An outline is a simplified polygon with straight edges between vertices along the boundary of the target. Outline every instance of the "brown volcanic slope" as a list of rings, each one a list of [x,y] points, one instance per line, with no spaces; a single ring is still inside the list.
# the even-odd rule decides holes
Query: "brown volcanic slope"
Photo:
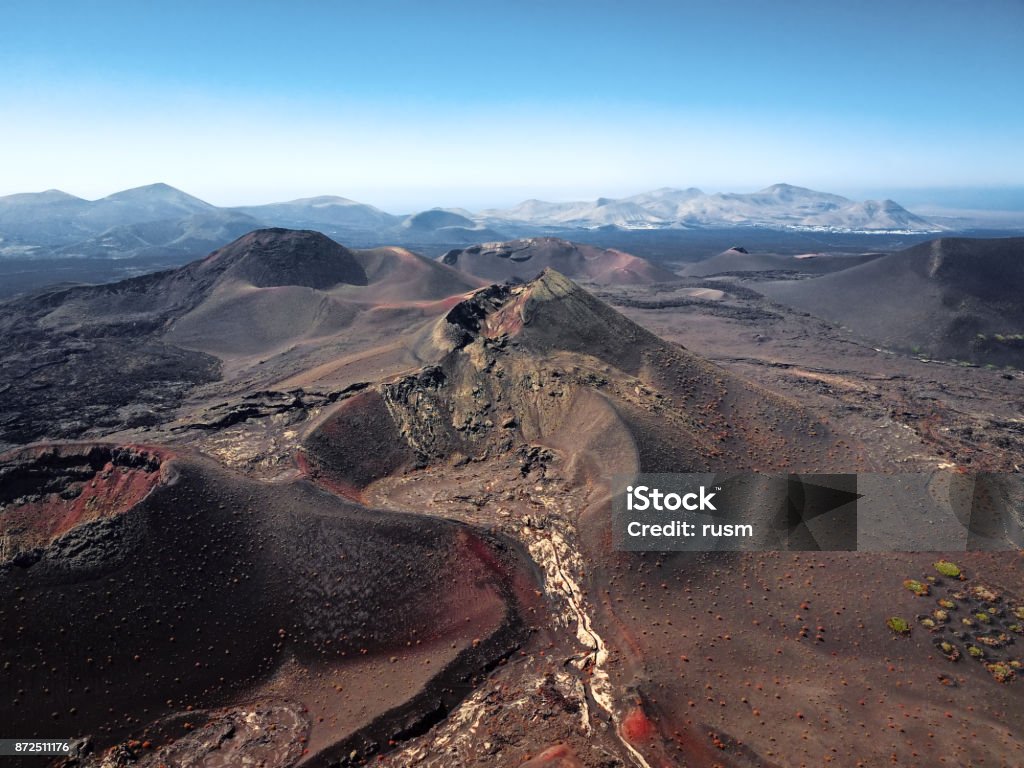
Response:
[[[701,261],[688,265],[680,271],[682,275],[699,277],[723,274],[782,271],[809,274],[824,274],[844,270],[879,258],[883,254],[840,255],[824,254],[809,254],[802,256],[793,256],[765,253],[750,253],[738,247],[734,247]]]
[[[4,478],[0,524],[19,529],[3,543],[23,553],[0,559],[0,719],[6,732],[39,738],[55,729],[66,734],[92,735],[98,751],[131,735],[159,744],[184,737],[174,748],[194,760],[211,749],[188,741],[192,726],[206,726],[206,736],[261,712],[269,728],[259,736],[274,765],[326,765],[353,752],[362,755],[395,733],[415,730],[455,704],[475,675],[513,650],[525,638],[521,615],[532,599],[532,579],[519,553],[501,540],[459,524],[359,508],[302,482],[269,486],[234,475],[199,457],[159,449],[80,444],[0,455]],[[124,482],[125,471],[152,475],[138,491],[120,497],[107,514],[83,517],[55,531],[50,513],[64,511],[75,494],[86,503]],[[254,754],[221,735],[212,748],[230,765],[232,749],[240,750],[237,765]],[[145,748],[142,765],[180,764]]]
[[[630,322],[561,275],[548,270],[530,284],[487,287],[465,297],[371,306],[366,313],[392,319],[385,332],[335,360],[284,351],[266,363],[314,385],[365,377],[305,410],[310,391],[251,391],[263,366],[239,367],[227,394],[224,416],[193,429],[161,433],[169,448],[131,448],[154,458],[142,467],[108,447],[15,453],[0,459],[21,485],[4,499],[0,520],[17,521],[0,573],[0,674],[14,699],[0,699],[0,718],[39,733],[56,723],[95,734],[101,747],[129,736],[148,738],[161,750],[128,746],[148,766],[196,763],[197,756],[233,766],[259,755],[274,767],[372,759],[381,766],[638,766],[719,765],[728,768],[837,764],[1020,764],[1022,686],[998,683],[980,662],[946,662],[924,624],[904,639],[885,628],[886,617],[924,615],[937,606],[901,587],[903,578],[925,578],[936,556],[807,553],[748,555],[628,554],[612,550],[609,507],[610,478],[639,471],[845,471],[877,469],[854,438],[796,403],[739,378]],[[935,581],[942,594],[989,582],[999,598],[956,598],[962,617],[987,609],[1001,632],[1024,597],[1016,554],[956,554],[971,582]],[[248,442],[302,444],[296,473],[279,472],[270,483],[234,473],[181,447],[184,442],[221,457],[230,434]],[[76,523],[68,515],[86,488],[100,501],[97,515]],[[1009,659],[1017,649],[974,625],[965,637],[985,634],[992,658]],[[384,367],[372,346],[395,343],[408,352]],[[377,253],[393,275],[410,262],[401,251]],[[359,325],[308,346],[332,352]],[[364,261],[368,285],[330,289],[354,292],[372,287],[374,268]]]
[[[732,768],[835,764],[918,764],[920,758],[1012,764],[1020,759],[1019,726],[1012,722],[1023,695],[1020,687],[998,684],[981,663],[960,669],[935,654],[932,635],[923,630],[901,640],[885,626],[886,617],[932,610],[901,586],[905,578],[925,578],[936,556],[849,554],[627,554],[610,549],[609,479],[637,471],[855,471],[869,468],[856,443],[790,401],[778,398],[635,326],[556,273],[548,271],[530,285],[485,288],[438,321],[434,337],[450,350],[435,366],[376,385],[336,407],[305,438],[305,460],[313,477],[325,487],[376,504],[452,517],[517,536],[545,571],[545,590],[556,623],[577,631],[578,642],[556,641],[546,676],[578,675],[581,695],[562,704],[566,712],[588,711],[593,729],[609,722],[611,730],[568,731],[531,721],[529,737],[519,729],[513,697],[502,694],[524,683],[504,671],[468,705],[474,726],[467,743],[460,718],[384,758],[388,766],[486,765],[493,757],[484,744],[501,744],[504,764],[603,765],[593,752],[595,739],[626,761],[648,766],[717,765]],[[959,553],[955,557],[972,575],[1011,587],[1005,605],[1020,605],[1023,596],[1014,555]],[[435,739],[460,745],[441,755],[431,751]],[[982,742],[962,740],[968,733],[985,733]]]
[[[269,229],[252,232],[211,254],[198,265],[196,272],[216,270],[224,266],[223,278],[239,280],[257,288],[279,287],[291,285],[327,290],[339,284],[366,285],[368,281],[364,270],[353,253],[346,248],[323,236],[310,232]]]
[[[940,357],[1024,368],[1024,238],[988,239],[940,238],[844,271],[812,280],[758,284],[757,289],[770,298],[845,325],[859,335],[885,347]]]
[[[315,472],[331,481],[359,492],[377,479],[428,463],[445,462],[456,456],[476,458],[511,452],[516,441],[549,444],[570,456],[575,471],[596,478],[632,472],[640,465],[647,471],[697,470],[746,466],[777,469],[799,461],[799,452],[814,451],[823,467],[854,467],[860,460],[854,446],[838,447],[829,436],[829,428],[794,404],[735,377],[638,327],[555,271],[547,270],[535,281],[520,287],[491,286],[454,307],[434,328],[435,344],[450,351],[437,363],[407,377],[377,385],[342,403],[306,440],[307,455]]]
[[[496,243],[487,243],[448,251],[440,259],[443,263],[491,282],[520,281],[531,280],[545,269],[551,268],[573,279],[600,284],[637,284],[673,281],[677,277],[672,272],[633,255],[621,251],[576,243],[552,237],[539,237]]]
[[[303,283],[279,282],[260,291],[244,274],[227,273],[203,302],[169,324],[164,338],[182,347],[203,351],[227,360],[257,356],[264,358],[286,352],[297,344],[311,342],[318,347],[328,338],[342,333],[347,346],[361,338],[376,339],[384,325],[398,322],[393,331],[405,332],[413,320],[443,311],[445,298],[478,288],[481,282],[399,247],[350,252],[322,235],[299,233],[304,239],[327,241],[336,251],[336,256],[346,255],[358,269],[358,280],[311,287]],[[256,261],[262,268],[265,250],[260,248]],[[317,244],[302,249],[300,257],[304,259]],[[207,259],[223,258],[218,251]]]
[[[204,258],[179,268],[109,284],[71,288],[18,299],[4,305],[6,319],[17,312],[35,320],[40,328],[85,334],[114,326],[137,333],[160,330],[214,297],[225,284],[245,284],[253,288],[305,287],[311,289],[326,290],[340,284],[367,285],[367,276],[352,252],[316,232],[272,229],[251,232]]]
[[[17,445],[46,435],[71,438],[157,424],[198,385],[222,379],[242,379],[246,388],[290,375],[320,361],[378,346],[385,337],[393,341],[414,326],[447,310],[446,298],[477,288],[480,281],[401,248],[352,251],[316,232],[273,229],[249,233],[205,258],[181,268],[106,285],[70,288],[0,303],[0,348],[3,352],[0,386],[10,406],[0,418],[0,444]],[[412,353],[396,348],[382,365],[399,364]]]

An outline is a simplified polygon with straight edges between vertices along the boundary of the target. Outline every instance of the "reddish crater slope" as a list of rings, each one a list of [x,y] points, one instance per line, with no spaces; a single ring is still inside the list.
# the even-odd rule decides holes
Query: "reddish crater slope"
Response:
[[[0,533],[5,549],[0,560],[26,558],[28,550],[44,547],[77,526],[125,513],[141,501],[159,484],[168,478],[162,466],[170,455],[166,450],[149,447],[102,444],[60,444],[23,448],[0,455]]]

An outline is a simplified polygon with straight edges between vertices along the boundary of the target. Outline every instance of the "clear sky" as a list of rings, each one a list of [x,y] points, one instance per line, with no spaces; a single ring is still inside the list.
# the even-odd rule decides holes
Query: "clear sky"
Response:
[[[162,180],[220,205],[239,204],[335,193],[399,211],[436,205],[501,206],[529,197],[561,199],[624,195],[666,185],[744,192],[782,181],[837,192],[1024,185],[1024,0],[720,0],[716,2],[375,1],[60,2],[6,0],[0,8],[0,194],[58,188],[89,198]]]

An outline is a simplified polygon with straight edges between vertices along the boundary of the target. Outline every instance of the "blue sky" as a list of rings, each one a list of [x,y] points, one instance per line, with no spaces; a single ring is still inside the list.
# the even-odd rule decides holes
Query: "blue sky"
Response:
[[[1020,0],[845,2],[443,2],[5,2],[0,17],[0,194],[57,187],[89,198],[160,179],[219,204],[261,202],[317,194],[340,194],[398,211],[433,205],[500,206],[531,196],[555,199],[627,194],[665,185],[743,191],[782,181],[849,194],[903,189],[1024,187],[1024,3]]]

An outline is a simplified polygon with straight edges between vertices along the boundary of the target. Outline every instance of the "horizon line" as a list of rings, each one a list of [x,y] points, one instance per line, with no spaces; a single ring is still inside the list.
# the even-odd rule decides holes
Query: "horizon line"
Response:
[[[0,199],[19,196],[58,193],[88,203],[94,203],[119,194],[157,187],[164,187],[219,209],[237,209],[289,203],[324,198],[345,200],[353,204],[369,206],[390,214],[390,210],[409,210],[413,213],[434,210],[461,208],[476,213],[534,201],[557,204],[566,203],[588,203],[603,199],[615,201],[663,190],[682,191],[696,190],[705,195],[755,194],[779,187],[786,187],[824,194],[834,194],[856,202],[879,201],[892,201],[910,210],[914,203],[905,204],[897,199],[900,194],[1019,193],[1022,199],[1015,206],[986,208],[967,205],[947,205],[937,201],[916,204],[929,206],[938,211],[972,211],[1015,212],[1024,211],[1024,184],[999,183],[987,185],[976,184],[916,186],[879,188],[861,187],[855,191],[834,192],[818,187],[788,182],[775,182],[766,186],[737,185],[733,188],[706,184],[673,185],[669,184],[643,188],[638,191],[615,195],[588,193],[567,194],[563,196],[538,194],[515,198],[517,203],[463,203],[405,208],[384,203],[366,202],[367,196],[358,192],[354,196],[333,192],[301,193],[296,197],[285,197],[266,199],[262,202],[222,203],[212,202],[205,196],[188,191],[182,187],[163,181],[154,181],[148,183],[119,188],[99,197],[88,197],[70,192],[55,186],[36,191],[17,191],[0,194]],[[407,186],[395,185],[375,190],[409,190]],[[490,197],[499,196],[501,186],[485,188],[491,190]],[[476,190],[477,196],[484,197],[482,188]],[[518,185],[512,189],[522,190]]]

